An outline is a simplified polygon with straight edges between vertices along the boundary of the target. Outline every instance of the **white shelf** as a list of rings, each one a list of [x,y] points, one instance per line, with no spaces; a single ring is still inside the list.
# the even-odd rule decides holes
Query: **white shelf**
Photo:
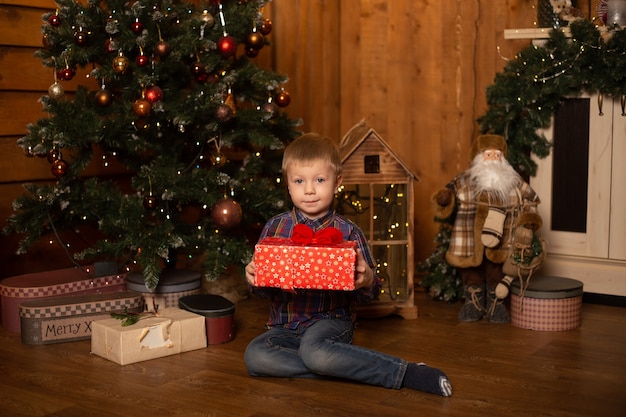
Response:
[[[548,28],[532,28],[510,29],[504,29],[504,39],[549,39],[550,33],[554,30],[558,30],[563,32],[567,38],[571,36],[570,30],[567,26],[563,28],[556,29]]]

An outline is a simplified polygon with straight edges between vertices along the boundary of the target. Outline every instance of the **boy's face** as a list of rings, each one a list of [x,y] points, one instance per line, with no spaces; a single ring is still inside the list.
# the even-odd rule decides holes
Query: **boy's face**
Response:
[[[309,219],[317,219],[326,213],[333,203],[334,195],[342,180],[341,176],[337,177],[334,171],[330,165],[322,160],[315,160],[305,165],[295,162],[289,165],[287,169],[288,188],[291,199],[294,205]]]

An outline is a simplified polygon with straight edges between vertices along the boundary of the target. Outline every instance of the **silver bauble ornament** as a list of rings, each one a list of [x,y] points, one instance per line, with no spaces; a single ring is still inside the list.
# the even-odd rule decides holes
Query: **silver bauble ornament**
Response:
[[[55,100],[63,97],[64,95],[64,89],[62,85],[58,82],[55,81],[48,89],[48,93],[50,97],[51,98]]]

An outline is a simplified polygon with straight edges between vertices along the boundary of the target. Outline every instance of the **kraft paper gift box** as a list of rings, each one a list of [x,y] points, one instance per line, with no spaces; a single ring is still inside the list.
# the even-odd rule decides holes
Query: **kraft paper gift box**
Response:
[[[204,316],[177,308],[166,308],[160,310],[157,316],[148,316],[129,326],[122,326],[122,321],[114,318],[100,320],[92,322],[91,352],[116,363],[122,365],[159,358],[207,347],[206,329]]]
[[[348,291],[354,290],[354,276],[356,257],[356,243],[351,241],[343,241],[340,233],[337,229],[331,228],[325,229],[321,232],[331,229],[339,234],[330,239],[318,237],[309,231],[307,237],[294,236],[300,231],[297,224],[294,234],[290,239],[278,238],[265,238],[256,244],[254,257],[255,269],[255,285],[262,287],[276,287],[284,290],[307,289],[335,290]]]

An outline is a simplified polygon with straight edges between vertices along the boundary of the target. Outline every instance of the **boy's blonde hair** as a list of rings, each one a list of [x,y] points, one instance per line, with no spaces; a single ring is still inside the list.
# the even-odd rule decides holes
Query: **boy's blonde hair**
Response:
[[[282,166],[283,175],[287,180],[287,169],[292,163],[305,164],[315,161],[321,160],[329,164],[337,176],[341,175],[342,167],[338,147],[332,139],[320,135],[316,133],[307,133],[297,138],[286,147],[283,155]]]

